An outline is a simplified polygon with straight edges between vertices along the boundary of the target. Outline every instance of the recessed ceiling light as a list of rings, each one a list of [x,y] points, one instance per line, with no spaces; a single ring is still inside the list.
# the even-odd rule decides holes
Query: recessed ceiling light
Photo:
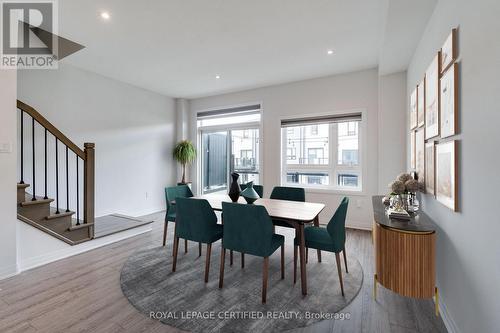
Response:
[[[217,75],[216,74],[215,79],[219,79],[222,77],[219,75]]]
[[[333,50],[328,50],[327,53],[328,55],[332,55],[333,54]]]
[[[101,12],[100,17],[101,15],[101,18],[105,20],[109,20],[110,19],[110,15],[109,13],[104,11],[105,12]]]

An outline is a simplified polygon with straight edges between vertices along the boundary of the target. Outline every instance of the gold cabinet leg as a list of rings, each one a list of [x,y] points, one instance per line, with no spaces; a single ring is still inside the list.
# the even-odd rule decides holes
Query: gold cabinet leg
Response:
[[[438,289],[439,288],[435,287],[435,312],[436,316],[440,317],[439,316],[439,296]]]
[[[375,301],[377,297],[377,274],[374,274],[374,279],[373,283],[374,281],[373,292],[373,297]]]

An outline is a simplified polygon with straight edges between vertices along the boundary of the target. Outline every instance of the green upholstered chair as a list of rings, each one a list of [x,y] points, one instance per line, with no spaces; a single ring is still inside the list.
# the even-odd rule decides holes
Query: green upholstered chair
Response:
[[[254,183],[253,188],[256,191],[260,198],[263,198],[263,195],[264,189],[262,185],[255,185]],[[240,188],[242,191],[247,188],[247,184],[240,184]]]
[[[328,224],[326,228],[314,226],[306,227],[304,231],[306,247],[335,253],[338,273],[340,282],[342,295],[344,296],[344,292],[340,259],[340,252],[343,252],[347,274],[347,264],[345,250],[345,242],[346,238],[345,225],[349,199],[345,196]],[[297,255],[299,242],[297,238],[294,239],[294,284],[296,281]]]
[[[176,269],[179,240],[180,238],[197,242],[207,244],[205,271],[205,282],[208,282],[210,264],[210,260],[212,243],[222,238],[223,232],[223,226],[217,224],[217,217],[207,200],[202,199],[186,198],[176,197],[176,219],[174,245],[174,254],[172,270],[174,273]]]
[[[193,194],[189,186],[185,185],[179,185],[172,187],[165,187],[166,211],[165,220],[164,224],[163,245],[164,247],[166,244],[166,238],[167,234],[168,222],[176,222],[176,205],[171,202],[175,201],[178,197],[184,198],[193,197]],[[187,240],[185,240],[185,253],[187,253]],[[201,257],[201,242],[199,245],[199,254]]]
[[[270,199],[275,199],[292,201],[305,202],[305,191],[303,188],[293,187],[280,187],[278,186],[273,188],[273,190],[270,196]],[[292,226],[285,221],[277,219],[273,219],[273,224],[279,226],[292,228]]]
[[[264,206],[234,203],[222,202],[223,214],[223,234],[220,271],[219,284],[219,288],[223,287],[225,255],[227,249],[264,258],[263,273],[262,299],[262,303],[266,303],[269,257],[281,246],[281,278],[284,279],[284,236],[273,233],[273,227],[271,219]]]

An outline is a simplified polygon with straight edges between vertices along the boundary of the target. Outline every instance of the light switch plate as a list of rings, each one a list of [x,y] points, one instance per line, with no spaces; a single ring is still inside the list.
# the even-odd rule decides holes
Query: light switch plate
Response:
[[[10,142],[0,142],[0,153],[12,153],[12,143]]]

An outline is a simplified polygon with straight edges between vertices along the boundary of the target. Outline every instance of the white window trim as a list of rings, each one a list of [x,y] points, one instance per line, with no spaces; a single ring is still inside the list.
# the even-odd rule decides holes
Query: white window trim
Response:
[[[284,186],[304,188],[308,193],[324,193],[358,195],[366,195],[366,186],[363,186],[365,176],[367,175],[366,156],[366,149],[367,113],[365,109],[351,109],[349,110],[342,110],[330,112],[304,114],[284,117],[280,118],[281,144],[280,172],[281,176],[281,185]],[[358,114],[361,113],[361,119],[358,130],[359,140],[358,153],[359,165],[354,167],[350,166],[338,165],[338,147],[332,147],[333,143],[329,141],[329,160],[334,162],[327,165],[297,165],[291,168],[286,166],[286,133],[281,126],[281,121],[285,120],[309,118],[351,114]],[[300,171],[328,171],[331,183],[333,180],[335,185],[319,185],[297,184],[291,184],[287,182],[287,170]],[[359,172],[359,186],[355,188],[337,186],[336,175],[338,171],[348,171]],[[329,126],[329,136],[334,138],[337,134],[335,126]]]

